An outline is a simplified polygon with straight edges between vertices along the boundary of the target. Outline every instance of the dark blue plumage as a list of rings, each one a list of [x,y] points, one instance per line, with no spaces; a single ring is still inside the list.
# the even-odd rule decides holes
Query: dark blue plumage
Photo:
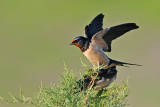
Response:
[[[102,29],[103,24],[103,20],[104,16],[103,14],[100,14],[94,18],[91,22],[90,24],[85,27],[85,33],[87,38],[91,39],[94,34],[102,30],[103,28]]]
[[[110,52],[111,52],[111,46],[112,40],[113,40],[121,36],[127,32],[131,30],[133,30],[139,28],[139,26],[138,26],[134,23],[126,23],[124,24],[123,24],[115,26],[108,28],[106,28],[107,32],[103,37],[104,41],[106,42],[108,46],[108,50],[105,51]],[[90,24],[85,27],[85,34],[88,39],[91,40],[94,35],[98,32],[104,29],[102,28],[103,24],[103,20],[104,16],[103,14],[100,14],[98,15],[92,20]]]

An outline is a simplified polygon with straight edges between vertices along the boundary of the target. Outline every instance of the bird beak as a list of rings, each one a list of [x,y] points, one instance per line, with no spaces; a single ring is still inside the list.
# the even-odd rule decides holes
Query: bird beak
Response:
[[[70,43],[69,45],[74,45],[74,43]]]

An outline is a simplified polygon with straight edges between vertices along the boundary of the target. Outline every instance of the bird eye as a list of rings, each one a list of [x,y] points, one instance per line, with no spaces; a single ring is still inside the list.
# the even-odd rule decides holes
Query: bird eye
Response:
[[[81,40],[80,40],[77,42],[81,45],[83,45],[83,41]]]

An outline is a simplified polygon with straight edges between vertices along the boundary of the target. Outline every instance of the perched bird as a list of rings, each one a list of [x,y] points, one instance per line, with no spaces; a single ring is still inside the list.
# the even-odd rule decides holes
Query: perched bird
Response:
[[[85,27],[85,37],[83,36],[79,36],[73,39],[71,44],[69,45],[74,45],[80,48],[80,49],[90,62],[95,66],[105,65],[105,67],[106,69],[110,67],[118,65],[123,66],[126,64],[129,65],[135,65],[139,66],[138,64],[134,64],[117,61],[109,58],[105,53],[106,52],[111,52],[111,46],[112,40],[113,40],[121,36],[127,32],[131,30],[133,30],[139,28],[135,23],[127,23],[119,25],[104,29],[102,28],[104,15],[102,14],[100,14],[94,18],[91,22],[90,24]]]
[[[107,69],[100,69],[99,72],[95,72],[91,75],[96,77],[97,78],[93,78],[90,76],[87,75],[83,77],[85,78],[79,80],[78,83],[81,90],[86,89],[92,85],[93,83],[93,88],[94,86],[96,90],[99,90],[105,87],[107,87],[116,79],[117,71],[115,66]],[[91,72],[91,71],[92,70],[88,71]]]

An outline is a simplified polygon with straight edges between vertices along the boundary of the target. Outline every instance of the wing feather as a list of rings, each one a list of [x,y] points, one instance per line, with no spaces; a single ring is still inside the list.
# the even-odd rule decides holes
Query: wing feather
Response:
[[[91,39],[93,35],[102,30],[103,28],[102,29],[103,24],[103,20],[104,16],[103,14],[100,14],[94,18],[91,22],[90,24],[85,27],[85,34],[87,38]]]
[[[138,26],[134,23],[127,23],[123,24],[111,27],[106,29],[107,31],[107,32],[103,37],[103,38],[107,44],[108,45],[108,49],[107,52],[111,52],[111,46],[112,40],[116,39],[117,38],[130,31],[131,30],[133,30],[139,28],[139,26]]]

